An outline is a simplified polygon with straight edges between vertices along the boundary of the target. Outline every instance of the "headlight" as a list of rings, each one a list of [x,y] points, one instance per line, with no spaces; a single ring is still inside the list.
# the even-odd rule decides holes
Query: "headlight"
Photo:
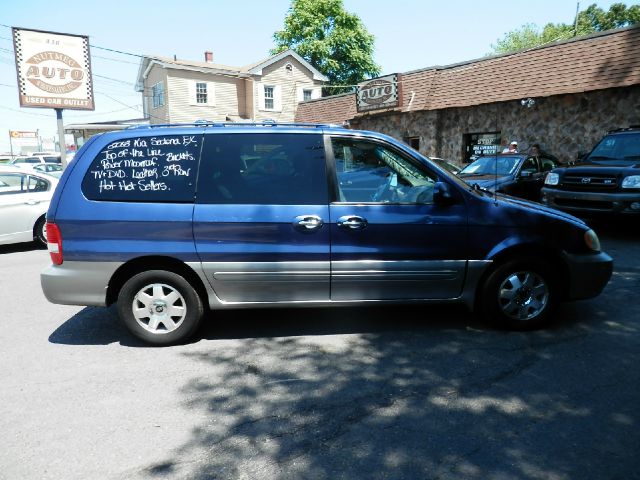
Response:
[[[558,185],[559,183],[559,175],[556,173],[548,173],[546,177],[545,178],[544,184],[547,185]]]
[[[623,179],[622,186],[622,188],[640,188],[640,175],[633,175],[627,177]]]
[[[590,229],[584,233],[584,239],[586,244],[588,248],[594,251],[600,251],[600,243],[597,235],[594,231]]]

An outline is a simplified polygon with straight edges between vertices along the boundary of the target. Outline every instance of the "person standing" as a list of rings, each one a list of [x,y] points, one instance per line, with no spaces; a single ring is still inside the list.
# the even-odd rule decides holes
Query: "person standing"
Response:
[[[517,150],[518,145],[517,141],[511,141],[509,145],[501,152],[504,153],[518,153],[518,148]]]

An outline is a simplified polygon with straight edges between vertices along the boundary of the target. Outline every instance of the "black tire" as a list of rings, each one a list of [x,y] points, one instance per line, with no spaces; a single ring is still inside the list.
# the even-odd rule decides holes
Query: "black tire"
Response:
[[[486,320],[501,328],[512,330],[531,330],[540,328],[548,324],[551,319],[551,314],[557,302],[558,292],[558,285],[551,266],[548,262],[538,259],[527,258],[508,261],[497,266],[489,275],[480,289],[478,301],[478,309],[481,316]]]
[[[170,345],[184,342],[194,334],[200,324],[204,312],[202,300],[190,283],[183,277],[173,272],[161,270],[151,270],[134,275],[123,286],[118,294],[117,307],[120,319],[129,330],[137,337],[149,343],[156,345]]]
[[[47,247],[46,224],[46,220],[45,216],[41,216],[37,221],[34,227],[34,239],[38,244],[42,246]]]

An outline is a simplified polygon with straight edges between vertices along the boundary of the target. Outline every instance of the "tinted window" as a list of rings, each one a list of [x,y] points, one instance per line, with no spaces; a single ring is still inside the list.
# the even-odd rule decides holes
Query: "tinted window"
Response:
[[[87,198],[94,200],[152,202],[193,202],[198,161],[202,139],[202,135],[168,135],[163,136],[131,138],[111,142],[96,156],[84,178],[82,186],[83,192]]]
[[[299,205],[316,205],[328,202],[327,183],[322,135],[317,134],[210,134],[205,136],[205,145],[203,150],[197,197],[198,203]]]
[[[526,158],[521,167],[521,172],[524,171],[528,171],[537,172],[538,168],[536,160],[534,157]]]
[[[39,192],[43,192],[49,190],[49,182],[39,177],[29,176],[28,187],[27,187],[29,191]]]
[[[540,157],[539,159],[540,163],[540,167],[543,172],[549,171],[558,166],[558,163],[554,160],[550,158],[546,157]]]
[[[431,203],[435,181],[427,171],[399,153],[377,143],[360,140],[333,138],[332,143],[336,164],[340,202],[410,203]]]

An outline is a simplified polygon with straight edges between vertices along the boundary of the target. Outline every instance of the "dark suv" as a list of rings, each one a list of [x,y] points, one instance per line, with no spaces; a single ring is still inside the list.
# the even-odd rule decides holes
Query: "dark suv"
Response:
[[[582,216],[589,216],[601,214],[640,215],[640,127],[636,126],[609,132],[595,147],[592,151],[578,162],[571,166],[555,169],[547,175],[542,193],[542,202],[552,207]]]
[[[500,196],[472,187],[403,144],[382,134],[323,125],[206,124],[136,128],[91,137],[64,171],[47,214],[47,238],[52,264],[42,272],[42,287],[47,298],[55,303],[103,306],[117,304],[120,318],[134,334],[153,344],[170,344],[186,340],[200,324],[205,312],[233,308],[342,305],[422,302],[460,303],[475,309],[484,317],[510,329],[536,328],[552,319],[551,310],[558,301],[594,297],[601,292],[612,274],[612,259],[601,251],[597,235],[583,222],[562,212],[512,197]]]

